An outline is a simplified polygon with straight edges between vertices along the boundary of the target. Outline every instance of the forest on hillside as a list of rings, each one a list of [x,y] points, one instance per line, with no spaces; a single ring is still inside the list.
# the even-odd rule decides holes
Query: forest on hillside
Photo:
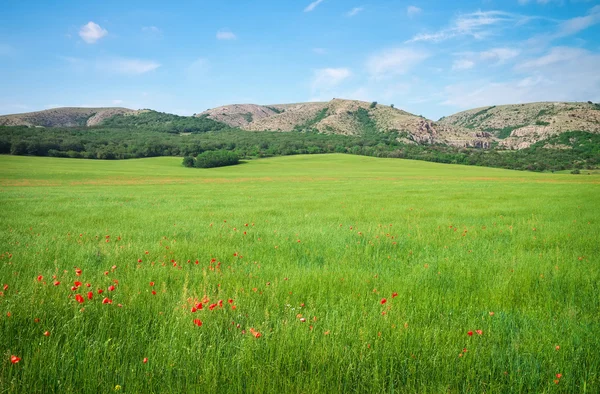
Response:
[[[290,132],[242,131],[204,117],[183,117],[150,111],[137,116],[115,116],[97,127],[51,128],[38,128],[22,126],[0,126],[0,154],[27,155],[112,160],[164,156],[196,157],[206,151],[230,151],[243,159],[302,154],[343,153],[380,157],[413,159],[444,163],[484,166],[533,171],[556,171],[568,169],[591,169],[600,166],[600,135],[577,131],[564,133],[518,151],[453,147],[445,145],[423,145],[398,142],[400,134],[396,132],[383,133],[371,131],[368,126],[360,136],[350,136],[318,133],[310,129]]]

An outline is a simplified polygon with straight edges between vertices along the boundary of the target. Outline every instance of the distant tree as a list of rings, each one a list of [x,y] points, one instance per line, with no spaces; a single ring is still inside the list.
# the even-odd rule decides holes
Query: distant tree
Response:
[[[194,158],[190,156],[185,156],[183,160],[183,166],[188,167],[194,167],[195,165],[195,160]]]
[[[234,152],[225,150],[219,150],[215,151],[207,151],[202,153],[198,155],[195,161],[196,168],[210,168],[226,166],[234,165],[239,164],[239,159],[238,155]]]
[[[393,108],[394,108],[394,104],[391,104],[390,107]]]
[[[591,101],[586,102],[591,105],[594,103]]]
[[[375,101],[371,103],[370,106],[371,109],[375,108],[377,106],[377,102]]]

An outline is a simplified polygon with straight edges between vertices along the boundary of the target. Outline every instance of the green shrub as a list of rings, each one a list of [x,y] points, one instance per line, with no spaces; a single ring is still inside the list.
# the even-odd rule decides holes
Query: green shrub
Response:
[[[217,150],[215,151],[207,151],[202,153],[198,155],[195,161],[195,166],[198,168],[210,168],[226,166],[234,165],[239,164],[239,158],[237,154],[233,152],[224,150]]]
[[[375,101],[371,103],[370,106],[371,109],[375,108],[377,106],[377,102]]]

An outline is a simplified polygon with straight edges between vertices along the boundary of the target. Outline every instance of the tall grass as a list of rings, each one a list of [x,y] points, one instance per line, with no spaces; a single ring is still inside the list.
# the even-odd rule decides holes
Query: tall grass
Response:
[[[406,392],[600,392],[600,262],[600,176],[552,175],[340,155],[288,157],[254,161],[234,167],[205,170],[181,168],[179,158],[159,158],[116,162],[0,156],[0,285],[8,285],[0,297],[0,392]],[[12,364],[11,354],[21,359]]]

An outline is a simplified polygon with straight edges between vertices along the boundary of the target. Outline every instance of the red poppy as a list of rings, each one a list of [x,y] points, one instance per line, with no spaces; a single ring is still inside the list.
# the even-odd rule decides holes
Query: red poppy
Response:
[[[81,275],[82,271],[81,269],[77,268],[75,270],[76,275],[79,276]]]
[[[197,327],[201,327],[203,323],[202,322],[202,321],[198,319],[194,319],[193,321],[194,325],[199,326]]]
[[[155,284],[152,280],[150,283],[150,286],[154,286]]]
[[[195,308],[198,310],[202,310],[203,308],[203,304],[201,302],[197,304],[196,303]]]
[[[98,289],[97,292],[98,294],[102,294],[103,292],[103,290],[102,289]]]
[[[12,364],[15,364],[19,362],[22,359],[14,355],[13,356],[12,354],[10,359]]]
[[[47,337],[50,336],[50,332],[49,331],[45,331],[43,335]]]
[[[60,285],[60,282],[59,281],[55,281],[54,280],[53,285],[56,286]]]
[[[152,290],[152,295],[156,295],[156,291]]]
[[[142,259],[138,259],[138,263],[141,263],[142,261]]]
[[[387,299],[386,298],[382,298],[380,302],[382,305],[386,303],[387,301]]]
[[[148,358],[144,358],[143,361],[144,364],[148,362]]]
[[[395,292],[392,294],[392,298],[394,298],[398,296],[398,294],[399,293]]]
[[[562,378],[562,374],[558,373],[557,372],[556,376],[559,380],[560,379]]]
[[[109,292],[110,291],[114,291],[115,289],[115,287],[116,286],[112,285],[108,287]]]
[[[112,299],[111,301],[110,299],[106,297],[106,298],[103,299],[102,303],[105,304],[110,304],[112,303]]]
[[[196,307],[192,307],[191,309],[191,313],[195,313],[197,310],[197,308]]]
[[[472,336],[473,335],[473,331],[468,331],[467,334],[468,336]]]
[[[76,287],[80,287],[82,284],[83,283],[79,281],[75,281],[74,284]]]
[[[209,305],[209,310],[213,311],[212,310],[218,305],[216,303]]]
[[[218,301],[218,306],[222,308],[223,306],[223,301],[221,300]]]
[[[37,279],[40,283],[43,279],[43,276],[41,275],[40,274],[37,278]]]
[[[92,293],[91,291],[87,293],[87,298],[90,300],[92,300],[93,296],[93,291]]]
[[[79,294],[78,293],[75,297],[76,301],[80,303],[83,303],[84,302],[84,298]]]

